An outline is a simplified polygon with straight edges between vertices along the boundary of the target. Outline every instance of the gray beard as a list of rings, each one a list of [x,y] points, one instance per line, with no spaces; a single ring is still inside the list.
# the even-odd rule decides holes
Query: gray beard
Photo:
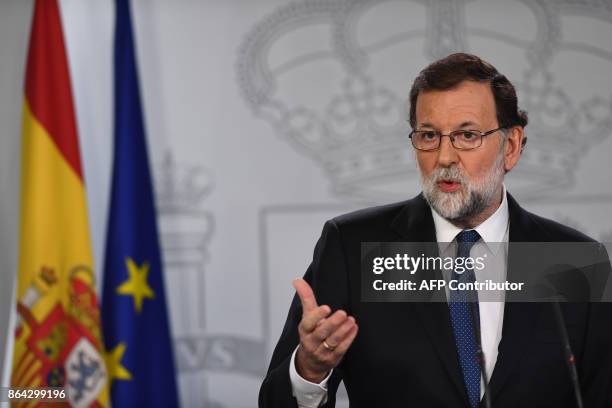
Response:
[[[496,194],[504,178],[503,152],[500,152],[495,162],[485,176],[477,180],[471,180],[455,166],[435,169],[429,177],[424,177],[421,173],[421,178],[423,186],[423,193],[426,200],[433,209],[444,218],[453,223],[465,223],[476,217],[492,204],[496,198]],[[450,193],[443,192],[438,187],[438,182],[443,179],[456,181],[461,183],[461,188],[457,191]]]

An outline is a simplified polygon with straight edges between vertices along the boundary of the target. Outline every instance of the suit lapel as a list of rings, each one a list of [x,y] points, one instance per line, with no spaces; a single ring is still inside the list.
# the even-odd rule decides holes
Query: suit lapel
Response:
[[[450,318],[450,313],[446,302],[415,302],[411,303],[437,352],[440,362],[447,372],[457,391],[469,406],[469,400],[463,382],[463,377],[459,363]],[[401,237],[401,241],[408,242],[415,242],[436,243],[435,227],[429,206],[421,194],[409,202],[391,224],[391,228]],[[441,275],[438,270],[438,275],[433,279],[441,279]],[[437,255],[437,253],[429,255]]]
[[[504,310],[504,320],[501,339],[498,349],[497,361],[489,384],[493,402],[498,397],[507,381],[515,371],[534,330],[536,322],[534,311],[539,313],[540,309],[539,305],[528,303],[514,303],[506,302]],[[459,392],[467,404],[468,400],[464,385],[451,326],[448,304],[441,302],[431,303],[412,303],[431,341],[434,345],[441,363]],[[435,229],[430,209],[423,197],[420,195],[408,203],[391,224],[391,228],[406,242],[436,242]],[[536,242],[540,239],[537,233],[537,228],[530,218],[529,213],[522,209],[509,193],[508,196],[510,228],[509,242]],[[508,255],[508,279],[511,280],[516,263],[510,248]]]
[[[497,361],[492,374],[490,385],[493,403],[500,393],[510,376],[517,368],[519,362],[535,328],[535,324],[538,319],[534,312],[539,313],[540,305],[530,303],[506,302],[504,309],[504,319],[501,340],[498,349]],[[509,242],[531,242],[538,241],[537,230],[529,218],[529,214],[520,207],[510,194],[508,194],[509,216],[510,221],[509,234]],[[518,261],[512,252],[513,248],[509,247],[507,277],[511,281],[517,268]]]

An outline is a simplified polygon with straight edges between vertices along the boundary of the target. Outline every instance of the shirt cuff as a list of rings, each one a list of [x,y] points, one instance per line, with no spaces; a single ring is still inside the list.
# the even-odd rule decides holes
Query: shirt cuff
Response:
[[[318,407],[327,401],[327,383],[333,371],[333,370],[318,384],[306,380],[299,375],[295,366],[295,359],[298,347],[296,348],[291,357],[289,372],[293,395],[297,400],[299,408],[316,408]]]

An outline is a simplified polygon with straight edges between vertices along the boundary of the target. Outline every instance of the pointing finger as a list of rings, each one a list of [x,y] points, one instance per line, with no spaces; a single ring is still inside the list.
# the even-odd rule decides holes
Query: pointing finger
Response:
[[[347,313],[342,310],[337,310],[335,313],[319,325],[313,333],[313,335],[317,340],[322,341],[324,340],[338,328],[347,320]]]
[[[316,329],[324,322],[326,317],[331,313],[330,307],[326,305],[322,305],[307,313],[304,313],[302,318],[301,325],[303,329],[306,333],[310,333]]]

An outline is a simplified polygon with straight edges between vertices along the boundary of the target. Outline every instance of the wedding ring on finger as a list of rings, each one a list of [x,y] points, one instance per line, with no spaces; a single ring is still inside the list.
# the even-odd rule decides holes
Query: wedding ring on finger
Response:
[[[326,341],[323,341],[322,343],[325,349],[329,351],[333,351],[335,350],[337,346],[333,346],[329,345]]]

